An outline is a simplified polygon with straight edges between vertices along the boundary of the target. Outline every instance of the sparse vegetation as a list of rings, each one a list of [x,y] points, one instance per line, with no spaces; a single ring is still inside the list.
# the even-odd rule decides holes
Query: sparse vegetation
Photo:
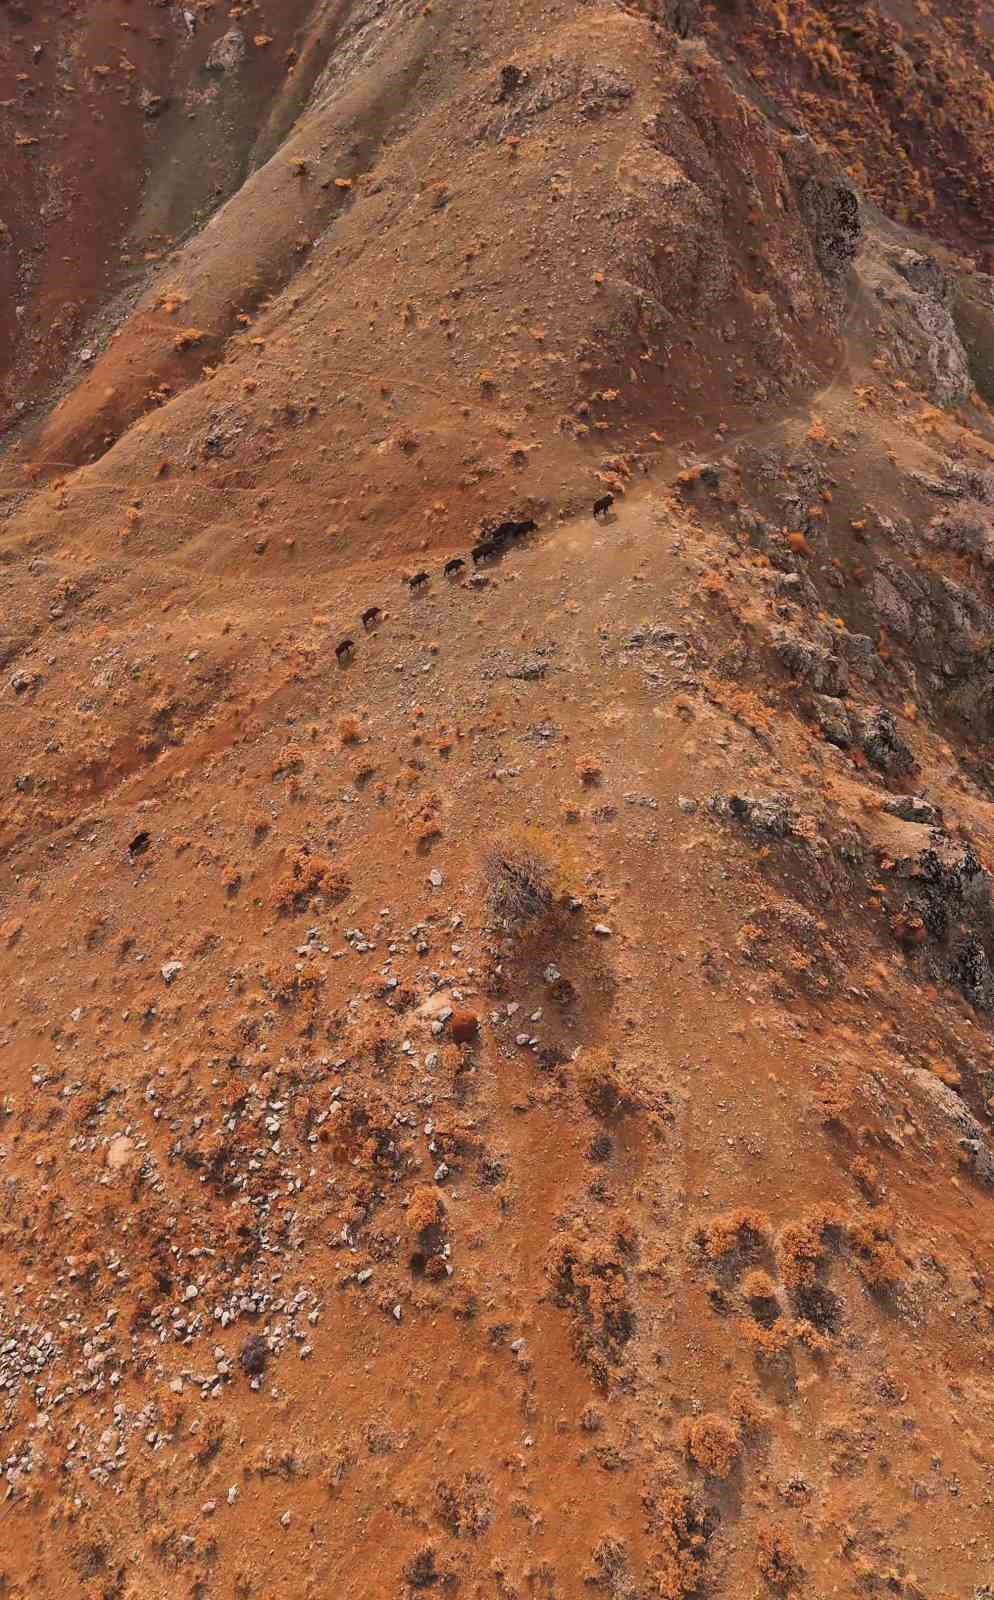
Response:
[[[125,1600],[177,1590],[177,1600],[420,1600],[979,1600],[992,1478],[994,994],[994,417],[967,388],[994,367],[994,50],[982,0],[610,0],[556,5],[214,0],[0,2],[9,152],[0,224],[2,477],[0,1016],[0,1416],[7,1523],[0,1600]],[[972,331],[963,368],[951,321]]]

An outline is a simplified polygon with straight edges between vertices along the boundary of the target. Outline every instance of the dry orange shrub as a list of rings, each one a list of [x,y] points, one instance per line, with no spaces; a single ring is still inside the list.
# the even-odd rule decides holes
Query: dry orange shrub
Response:
[[[778,1258],[783,1279],[788,1287],[794,1289],[810,1285],[816,1281],[818,1270],[827,1257],[830,1234],[844,1230],[844,1219],[836,1207],[826,1206],[812,1211],[808,1216],[795,1223],[788,1224],[782,1231],[778,1247]]]
[[[752,1348],[755,1356],[761,1361],[772,1363],[777,1361],[787,1353],[793,1341],[793,1329],[785,1319],[780,1319],[770,1327],[766,1327],[751,1319],[740,1319],[737,1324],[737,1331],[741,1339]]]
[[[414,1233],[420,1235],[433,1227],[441,1224],[445,1216],[445,1206],[439,1193],[426,1186],[419,1186],[412,1194],[407,1210],[407,1224]]]
[[[302,850],[289,855],[286,870],[273,887],[273,901],[278,910],[286,913],[305,910],[313,896],[319,893],[336,900],[346,896],[350,888],[350,880],[346,870],[322,856],[311,855]]]
[[[708,1533],[706,1514],[694,1496],[686,1490],[669,1487],[662,1491],[654,1505],[654,1530],[659,1541],[659,1548],[652,1563],[652,1593],[660,1600],[683,1600],[699,1589],[705,1574],[704,1559],[707,1551]]]
[[[748,1272],[742,1282],[742,1291],[747,1301],[757,1304],[762,1304],[777,1301],[777,1285],[767,1272],[757,1269]]]
[[[756,1433],[771,1424],[775,1416],[752,1391],[741,1385],[737,1385],[732,1391],[728,1401],[731,1414],[739,1429],[741,1435]]]
[[[714,1218],[701,1232],[699,1241],[704,1254],[711,1260],[719,1260],[727,1256],[737,1249],[755,1250],[767,1243],[770,1235],[770,1222],[766,1214],[753,1208],[743,1207]]]
[[[588,754],[580,756],[576,762],[576,772],[582,784],[591,785],[599,781],[602,775],[602,767],[597,758]]]
[[[726,1418],[715,1412],[698,1417],[684,1419],[681,1430],[684,1446],[690,1459],[708,1477],[726,1479],[737,1464],[741,1451],[741,1440],[737,1428]]]
[[[847,1233],[856,1266],[868,1287],[881,1291],[892,1292],[900,1285],[907,1272],[893,1241],[894,1214],[889,1208],[882,1208],[857,1218],[848,1225]]]
[[[759,1527],[757,1539],[757,1563],[761,1576],[773,1589],[784,1590],[796,1583],[800,1573],[800,1567],[794,1546],[787,1532],[781,1525],[765,1523]]]

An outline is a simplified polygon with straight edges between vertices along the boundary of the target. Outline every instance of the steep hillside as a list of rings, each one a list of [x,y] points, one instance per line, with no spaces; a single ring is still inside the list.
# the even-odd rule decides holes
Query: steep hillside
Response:
[[[6,141],[0,249],[6,430],[0,467],[0,729],[9,753],[0,805],[0,1416],[7,1596],[413,1596],[423,1591],[520,1599],[865,1595],[982,1600],[994,1582],[994,770],[988,752],[994,690],[994,308],[987,266],[991,10],[985,5],[490,3],[285,0],[282,6],[96,2],[0,7]]]

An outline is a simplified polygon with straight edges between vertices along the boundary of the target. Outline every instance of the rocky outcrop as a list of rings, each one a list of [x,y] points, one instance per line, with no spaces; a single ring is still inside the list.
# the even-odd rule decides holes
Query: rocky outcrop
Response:
[[[830,280],[837,281],[844,277],[855,258],[862,230],[859,197],[853,185],[839,170],[829,156],[805,135],[787,136],[782,145],[784,163],[792,179],[802,215],[810,233],[818,266]]]
[[[955,406],[966,400],[973,386],[969,361],[952,316],[952,285],[938,262],[928,254],[884,244],[871,234],[857,264],[860,279],[873,298],[879,318],[880,332],[891,358],[922,391],[939,406]]]

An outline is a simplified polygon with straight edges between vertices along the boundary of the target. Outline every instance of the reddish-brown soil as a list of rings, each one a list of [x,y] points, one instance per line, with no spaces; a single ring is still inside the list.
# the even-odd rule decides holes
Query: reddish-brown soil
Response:
[[[994,705],[994,299],[985,273],[993,95],[989,6],[734,5],[286,0],[280,5],[22,4],[0,6],[5,127],[0,243],[5,440],[0,461],[0,958],[0,1407],[4,1596],[414,1597],[422,1591],[511,1599],[873,1595],[982,1600],[994,1582],[994,770],[987,753]],[[508,520],[536,525],[474,563],[470,547]]]

